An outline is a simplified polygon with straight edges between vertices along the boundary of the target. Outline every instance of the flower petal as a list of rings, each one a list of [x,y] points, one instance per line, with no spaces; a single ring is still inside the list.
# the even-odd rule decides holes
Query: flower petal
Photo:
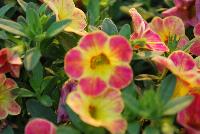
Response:
[[[7,111],[3,108],[1,106],[0,108],[0,120],[3,119],[5,119],[8,115]]]
[[[193,55],[200,56],[200,39],[198,39],[194,42],[193,42],[190,48],[190,51]]]
[[[28,123],[25,128],[25,134],[56,134],[56,129],[54,125],[52,123],[45,119],[41,119],[38,118],[34,119],[28,122]]]
[[[8,77],[5,81],[4,85],[5,85],[8,90],[11,90],[17,87],[17,85],[15,81],[9,78]]]
[[[117,66],[119,67],[116,67],[113,74],[110,78],[109,82],[110,86],[117,89],[121,89],[129,85],[133,78],[133,73],[131,67],[121,66]]]
[[[86,78],[81,79],[79,84],[80,88],[85,94],[93,96],[99,95],[99,94],[103,92],[101,91],[104,91],[107,85],[106,84],[104,81],[97,77],[97,78],[90,77],[86,77]]]
[[[8,113],[12,115],[16,115],[20,114],[21,110],[20,104],[19,106],[14,100],[11,100],[8,105],[7,108]]]
[[[82,55],[80,51],[78,49],[74,48],[69,51],[68,52],[65,57],[64,62],[64,69],[66,73],[67,74],[71,77],[73,78],[77,78],[81,76],[84,70],[82,63]]]
[[[194,29],[194,33],[195,37],[200,37],[200,23],[196,24],[198,25],[195,25]]]
[[[126,120],[122,119],[118,119],[118,120],[113,121],[113,123],[109,124],[108,129],[112,134],[124,134],[127,128],[127,124]]]

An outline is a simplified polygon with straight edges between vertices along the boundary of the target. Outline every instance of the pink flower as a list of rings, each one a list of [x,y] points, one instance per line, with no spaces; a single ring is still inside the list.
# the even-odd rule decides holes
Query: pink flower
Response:
[[[57,120],[58,124],[60,122],[66,122],[68,119],[68,114],[67,114],[65,109],[64,106],[66,103],[66,99],[68,95],[71,91],[75,90],[77,85],[77,81],[73,80],[69,80],[65,82],[61,90],[61,94],[60,98],[59,103],[57,114],[58,114],[57,116]]]
[[[195,24],[194,30],[195,31],[193,31],[195,36],[194,41],[191,45],[190,50],[190,51],[193,55],[200,56],[200,24],[199,22],[196,26]]]
[[[129,64],[132,59],[132,53],[133,55],[132,49],[130,45],[127,40],[123,37],[118,35],[114,36],[109,36],[103,32],[99,31],[98,32],[94,32],[86,35],[82,37],[77,46],[68,51],[65,57],[64,62],[65,62],[64,67],[66,74],[72,79],[79,80],[79,85],[82,91],[89,95],[94,95],[94,96],[99,94],[107,88],[122,89],[128,85],[132,81],[133,75],[132,69]]]
[[[12,93],[11,91],[17,87],[17,85],[14,80],[13,80],[9,78],[5,78],[7,77],[3,74],[0,74],[0,120],[3,119],[5,119],[8,115],[8,114],[12,115],[16,115],[20,114],[21,110],[20,106],[16,103],[15,98],[16,98]]]
[[[133,41],[138,41],[143,40],[144,42],[144,46],[138,46],[136,43],[135,48],[143,48],[148,49],[154,51],[168,52],[169,50],[168,48],[161,39],[159,35],[152,30],[147,23],[137,11],[135,8],[133,8],[129,10],[130,14],[132,18],[133,23],[134,33],[131,35],[130,40]]]
[[[186,108],[180,112],[178,113],[177,118],[177,122],[185,128],[188,134],[200,134],[200,106],[199,108],[200,104],[200,94],[198,93],[193,93],[194,99],[192,103]]]
[[[35,118],[37,119],[34,119],[28,122],[28,123],[25,128],[25,134],[56,134],[56,128],[53,123],[52,123],[45,119]]]
[[[175,7],[171,7],[173,8],[167,10],[162,13],[162,14],[164,17],[169,16],[176,16],[181,18],[187,27],[188,25],[195,26],[200,20],[200,0],[174,0]]]
[[[5,73],[10,72],[13,77],[19,77],[20,73],[20,67],[22,64],[22,62],[19,56],[15,53],[11,51],[7,48],[4,48],[0,50],[0,73]]]

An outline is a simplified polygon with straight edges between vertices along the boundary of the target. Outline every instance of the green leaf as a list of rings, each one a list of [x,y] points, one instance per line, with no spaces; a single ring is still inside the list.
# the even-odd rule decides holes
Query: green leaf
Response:
[[[8,40],[8,37],[5,31],[0,30],[0,39],[6,40],[7,38]]]
[[[81,134],[79,131],[71,127],[67,126],[61,126],[57,128],[56,133],[57,134]]]
[[[7,12],[7,11],[11,9],[14,5],[13,3],[8,3],[10,4],[7,4],[4,6],[0,8],[0,18],[3,18]]]
[[[131,32],[131,28],[129,24],[124,24],[126,25],[123,25],[119,32],[119,34],[123,36],[128,39],[130,38]]]
[[[17,1],[24,11],[26,11],[27,6],[28,4],[22,0],[17,0]]]
[[[89,17],[89,24],[94,26],[98,19],[100,14],[100,0],[89,0],[89,2],[87,8],[88,13]]]
[[[27,99],[26,106],[28,112],[31,116],[32,117],[44,118],[52,122],[56,123],[56,118],[57,118],[55,113],[54,110],[48,107],[46,107],[37,101],[38,100],[33,99],[29,99],[28,101]]]
[[[47,88],[49,88],[49,84],[50,85],[54,82],[56,81],[52,81],[56,79],[55,78],[54,76],[48,76],[46,77],[42,80],[42,83],[40,89],[41,87],[40,92],[41,93]]]
[[[135,123],[128,123],[128,131],[127,129],[128,133],[129,134],[139,134],[140,132],[140,124],[137,122],[133,122]]]
[[[178,97],[169,101],[165,106],[164,109],[165,109],[163,115],[173,115],[180,111],[189,105],[190,105],[193,100],[193,96],[184,96],[182,97]]]
[[[12,89],[13,94],[14,94],[20,97],[31,97],[35,96],[35,94],[29,90],[24,88],[17,88],[13,90]]]
[[[159,93],[160,91],[160,95],[164,103],[165,103],[172,97],[174,89],[175,89],[176,83],[176,77],[173,75],[172,74],[168,75],[164,80],[162,80],[160,89]]]
[[[0,134],[14,134],[14,132],[11,126],[10,125],[8,126],[4,129],[3,128],[3,132]]]
[[[40,52],[39,48],[35,47],[36,48],[33,48],[27,51],[24,58],[24,65],[27,71],[30,71],[34,69],[32,68],[36,68],[35,67],[39,62],[41,56],[41,52]]]
[[[146,127],[144,131],[144,134],[160,134],[160,132],[158,128],[152,127]]]
[[[107,18],[106,17],[103,21],[102,26],[102,30],[105,32],[109,35],[114,35],[118,34],[118,31],[116,26],[111,19]]]
[[[47,38],[49,38],[53,37],[64,30],[68,24],[69,25],[71,22],[71,20],[67,19],[66,20],[62,20],[57,22],[55,22],[52,24],[50,26],[47,30],[46,35]]]
[[[34,69],[32,71],[32,75],[30,79],[29,80],[31,86],[34,90],[36,93],[40,95],[42,92],[40,91],[41,85],[43,78],[43,68],[41,63],[39,61],[38,63]]]
[[[43,105],[47,107],[51,107],[53,103],[52,98],[51,100],[50,96],[46,95],[42,95],[44,96],[39,97],[39,100]]]
[[[24,33],[22,25],[20,25],[20,24],[13,21],[0,18],[0,29],[2,29],[8,32],[18,35],[26,37],[26,34]]]

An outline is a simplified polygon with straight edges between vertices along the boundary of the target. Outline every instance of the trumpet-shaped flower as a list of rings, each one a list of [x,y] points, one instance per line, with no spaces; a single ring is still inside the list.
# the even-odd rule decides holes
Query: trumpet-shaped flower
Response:
[[[173,8],[167,10],[162,13],[162,14],[164,17],[171,16],[176,16],[181,18],[187,27],[188,25],[195,26],[200,20],[200,0],[173,0],[175,5],[175,7],[171,7]]]
[[[57,21],[66,19],[70,19],[72,21],[65,29],[65,31],[69,32],[73,32],[80,35],[83,35],[87,32],[84,30],[87,25],[86,20],[86,16],[84,12],[78,8],[76,8],[74,3],[73,0],[43,0],[52,10],[55,13]]]
[[[194,27],[194,31],[193,31],[195,36],[194,41],[191,45],[190,50],[190,51],[193,55],[200,56],[200,23],[199,23]]]
[[[133,8],[129,11],[132,18],[133,24],[134,32],[131,36],[131,40],[133,41],[138,40],[144,40],[144,48],[147,49],[154,51],[160,51],[165,52],[169,51],[168,47],[162,41],[159,35],[152,30],[147,23],[137,11],[135,8]],[[136,48],[138,47],[136,43]]]
[[[3,74],[0,74],[0,119],[4,119],[9,115],[7,114],[14,115],[18,115],[20,113],[21,109],[19,105],[15,102],[15,98],[11,92],[12,90],[13,89],[17,87],[17,84],[12,79],[8,78],[5,78],[7,77]]]
[[[10,72],[13,77],[19,77],[20,73],[20,67],[22,64],[22,62],[19,56],[15,53],[11,51],[7,48],[4,48],[0,50],[0,73],[5,73]]]
[[[133,54],[131,46],[125,38],[121,36],[112,36],[110,37],[104,33],[99,31],[100,32],[96,32],[88,34],[82,38],[77,46],[73,48],[66,54],[64,68],[67,75],[71,78],[79,81],[79,86],[86,94],[91,95],[97,95],[105,89],[110,87],[117,89],[121,89],[125,87],[132,81],[133,73],[131,68],[129,64],[132,58],[132,54]]]
[[[165,41],[165,44],[167,44],[169,43],[168,40],[170,37],[176,36],[176,40],[179,40],[179,42],[177,46],[179,48],[183,47],[188,42],[188,38],[185,35],[185,29],[183,21],[179,18],[175,16],[171,16],[167,17],[163,19],[162,19],[159,17],[154,17],[153,20],[152,20],[150,25],[151,29],[157,33],[158,33],[161,38],[164,43]]]
[[[188,134],[199,134],[200,132],[200,106],[199,108],[200,104],[200,94],[198,93],[193,93],[194,99],[192,103],[186,108],[180,112],[178,113],[177,118],[177,122],[185,128]]]
[[[78,114],[81,119],[85,122],[93,126],[98,127],[103,127],[110,131],[113,134],[124,134],[127,127],[127,121],[123,119],[121,115],[120,115],[123,110],[124,106],[122,97],[121,96],[121,92],[118,90],[112,89],[108,89],[104,92],[98,96],[94,97],[95,96],[89,96],[85,94],[80,90],[79,89],[70,93],[68,97],[67,98],[66,102],[71,108],[74,112]]]
[[[25,134],[56,134],[56,128],[53,123],[52,123],[45,119],[35,118],[37,119],[34,119],[28,122],[28,123],[25,128]]]
[[[67,114],[65,109],[64,106],[66,103],[66,98],[71,91],[75,90],[77,85],[77,81],[73,80],[69,80],[65,82],[61,90],[61,94],[59,102],[58,110],[57,113],[58,113],[57,118],[57,122],[66,122],[68,119],[68,114]]]
[[[180,51],[174,51],[168,58],[160,56],[154,57],[152,60],[159,64],[168,69],[176,76],[177,80],[177,81],[173,96],[175,97],[178,96],[183,96],[196,89],[200,88],[200,75],[198,72],[198,68],[196,63],[192,56],[184,52],[179,50]]]

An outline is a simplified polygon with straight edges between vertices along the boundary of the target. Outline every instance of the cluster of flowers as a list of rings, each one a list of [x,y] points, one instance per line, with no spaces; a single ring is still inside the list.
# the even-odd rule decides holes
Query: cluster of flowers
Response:
[[[141,50],[165,53],[169,54],[168,58],[158,55],[152,58],[158,68],[162,72],[164,68],[169,70],[176,76],[177,80],[176,87],[174,91],[173,97],[183,96],[188,94],[193,95],[195,99],[191,105],[179,113],[177,117],[178,123],[185,127],[189,133],[200,133],[200,114],[199,110],[200,98],[200,93],[198,93],[200,88],[200,76],[198,63],[188,52],[199,57],[200,50],[196,49],[200,46],[200,17],[197,13],[200,8],[200,4],[199,0],[174,0],[176,6],[164,12],[163,15],[169,17],[163,18],[155,17],[149,25],[134,8],[130,9],[130,14],[132,18],[134,32],[131,36],[129,41],[120,35],[110,36],[103,32],[99,31],[88,33],[84,30],[86,26],[85,15],[80,9],[76,8],[72,0],[43,0],[53,11],[57,17],[57,21],[69,18],[72,22],[65,30],[69,32],[73,32],[83,36],[80,40],[77,46],[68,51],[64,60],[64,69],[69,79],[64,85],[62,89],[58,111],[58,122],[64,121],[68,120],[68,116],[62,106],[66,104],[85,122],[96,127],[103,127],[114,134],[124,134],[127,128],[127,122],[121,115],[124,105],[120,90],[129,85],[133,79],[133,71],[130,64],[133,54],[133,50],[137,51]],[[11,79],[5,77],[4,73],[9,72],[14,76],[18,77],[20,66],[22,63],[19,57],[7,49],[2,49],[0,52],[0,76],[1,81],[0,94],[0,118],[3,119],[9,114],[15,115],[20,113],[20,106],[14,100],[11,90],[16,87],[16,83]],[[25,130],[25,134],[29,134],[33,131],[38,133],[43,132],[53,134],[57,133],[54,125],[42,119],[36,119],[28,123]],[[190,42],[185,33],[185,26],[190,25],[195,26],[194,31],[195,38]],[[170,36],[175,36],[178,43],[174,51],[171,51],[168,45]],[[190,16],[190,8],[196,8],[193,16]],[[39,123],[42,127],[35,129]]]

